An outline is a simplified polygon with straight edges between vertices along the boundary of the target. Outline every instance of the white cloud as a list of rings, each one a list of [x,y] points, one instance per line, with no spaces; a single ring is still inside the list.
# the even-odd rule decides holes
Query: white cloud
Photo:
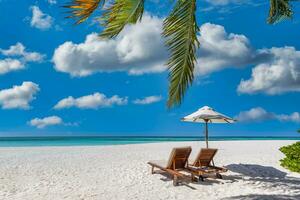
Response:
[[[210,5],[205,8],[202,8],[201,11],[206,12],[212,11],[215,13],[219,13],[224,15],[222,16],[226,16],[223,14],[227,14],[227,15],[242,7],[251,6],[256,6],[254,7],[260,6],[264,4],[266,4],[266,2],[262,2],[250,0],[204,0],[210,4]],[[223,19],[225,17],[220,17]]]
[[[16,44],[9,47],[9,49],[0,49],[0,51],[3,55],[8,56],[15,56],[24,55],[25,49],[24,45],[18,42],[17,44],[16,42]]]
[[[47,0],[48,3],[52,5],[57,3],[57,1],[55,0]]]
[[[300,51],[298,51],[293,47],[284,47],[280,48],[271,48],[264,51],[268,53],[274,57],[268,62],[264,62],[259,64],[252,69],[252,74],[250,79],[241,81],[238,87],[238,92],[243,93],[253,94],[258,93],[265,93],[271,95],[281,94],[287,92],[300,91]]]
[[[114,105],[126,105],[128,102],[127,97],[122,98],[117,95],[115,95],[109,98],[105,95],[97,92],[93,94],[76,98],[70,96],[59,101],[54,107],[54,109],[62,109],[66,108],[75,107],[83,109],[96,109],[106,107],[110,107]]]
[[[228,34],[225,30],[223,26],[213,24],[209,23],[205,23],[205,24],[201,26],[199,39],[201,46],[198,52],[198,56],[196,68],[195,70],[198,75],[202,75],[209,74],[213,72],[221,70],[225,68],[240,67],[247,65],[257,59],[258,55],[256,55],[255,51],[250,47],[250,43],[247,37],[243,35],[234,34],[232,33]]]
[[[201,46],[198,52],[197,62],[195,70],[196,74],[201,76],[210,74],[214,72],[222,70],[226,68],[242,68],[264,62],[270,62],[274,56],[272,52],[271,52],[266,49],[257,49],[252,48],[251,44],[248,38],[244,35],[231,33],[227,33],[223,26],[209,23],[204,23],[200,28],[200,34],[199,39]]]
[[[299,112],[295,112],[289,115],[282,114],[278,115],[277,114],[277,118],[281,121],[289,121],[293,122],[300,123],[300,116]]]
[[[213,5],[227,5],[232,3],[235,4],[239,4],[243,2],[248,2],[248,0],[206,0],[206,2],[208,2]]]
[[[41,30],[45,30],[50,29],[53,23],[53,18],[49,15],[42,12],[38,6],[31,6],[30,8],[32,12],[32,17],[30,23],[31,27],[34,27]]]
[[[39,128],[39,129],[44,128],[48,126],[58,125],[63,124],[63,120],[60,117],[56,116],[48,116],[50,117],[40,118],[35,118],[29,121],[29,125]]]
[[[274,118],[274,114],[266,111],[263,108],[259,107],[255,107],[257,108],[253,108],[247,111],[243,111],[239,113],[239,114],[236,118],[241,122],[256,122],[263,121],[267,120],[272,119]]]
[[[143,22],[127,26],[116,39],[106,40],[102,40],[94,33],[87,36],[84,43],[76,44],[72,42],[66,42],[56,48],[53,57],[54,66],[57,71],[69,73],[73,76],[86,76],[98,72],[109,72],[124,71],[130,74],[134,74],[155,73],[165,71],[165,67],[163,64],[167,56],[161,35],[162,20],[156,17],[151,17],[147,15],[143,17]]]
[[[22,43],[18,42],[16,44],[11,46],[7,49],[0,49],[0,51],[3,55],[8,56],[20,56],[23,61],[26,62],[41,62],[45,56],[44,55],[37,52],[34,52],[26,51],[26,48]]]
[[[10,72],[19,70],[24,69],[27,62],[42,62],[45,56],[37,52],[32,52],[24,50],[26,49],[24,45],[23,44],[18,42],[14,45],[11,46],[7,49],[1,49],[0,47],[0,53],[5,56],[9,56],[8,58],[0,59],[0,74],[5,74]],[[12,58],[10,58],[10,57],[14,57]]]
[[[0,105],[1,105],[3,109],[16,109],[14,108],[23,109],[29,109],[30,107],[29,103],[33,100],[35,99],[35,94],[40,90],[38,85],[32,82],[23,82],[22,85],[18,86],[16,85],[11,88],[7,89],[0,90]]]
[[[149,96],[141,99],[137,99],[133,101],[134,104],[138,104],[143,105],[155,103],[161,101],[162,97],[160,96]]]
[[[270,112],[267,111],[260,107],[256,107],[246,111],[244,111],[240,112],[238,116],[235,117],[241,122],[259,122],[269,120],[276,120],[290,122],[300,123],[300,114],[297,112],[295,112],[291,114],[278,114]]]
[[[230,10],[238,8],[242,6],[259,6],[267,3],[263,2],[262,2],[251,0],[204,0],[207,2],[210,4],[211,4],[211,6],[216,8],[215,10],[218,12],[223,12],[227,10],[228,11],[230,12]],[[226,10],[223,9],[224,7]],[[220,10],[217,10],[218,9]]]
[[[25,67],[23,63],[17,59],[13,59],[8,58],[1,60],[0,61],[0,74],[5,74],[12,71],[16,71],[22,69],[26,68]]]

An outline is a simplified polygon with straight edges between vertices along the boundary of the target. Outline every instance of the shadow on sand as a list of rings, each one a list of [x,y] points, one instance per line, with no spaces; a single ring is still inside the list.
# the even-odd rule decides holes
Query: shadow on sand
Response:
[[[295,191],[289,195],[275,195],[255,194],[226,198],[226,200],[233,199],[250,199],[248,200],[265,199],[267,200],[272,199],[284,199],[282,200],[289,199],[293,200],[296,199],[300,199],[300,179],[292,177],[288,177],[286,173],[275,168],[270,166],[265,166],[254,164],[231,164],[226,166],[230,171],[236,173],[235,175],[232,174],[228,175],[224,174],[223,177],[224,181],[217,179],[211,178],[207,179],[203,182],[195,182],[191,183],[191,180],[187,178],[181,181],[179,185],[188,187],[192,189],[197,189],[192,186],[195,185],[204,185],[225,184],[229,184],[240,181],[247,181],[255,183],[262,184],[262,187],[275,188],[283,188],[288,191]],[[162,171],[156,171],[155,173],[163,176],[160,180],[167,182],[172,181],[172,177],[168,174]],[[294,192],[298,190],[299,192]]]
[[[276,195],[254,194],[238,196],[228,198],[224,198],[227,200],[232,199],[256,200],[261,199],[265,200],[273,199],[277,200],[281,199],[285,200],[286,199],[296,200],[300,199],[300,179],[292,177],[285,176],[288,174],[273,167],[253,164],[231,164],[226,167],[232,172],[238,173],[238,175],[230,176],[226,177],[234,181],[238,181],[239,179],[243,179],[251,182],[260,183],[269,188],[285,188],[286,191],[294,191],[294,193],[291,192],[289,195]]]
[[[287,174],[287,173],[281,171],[273,167],[269,166],[265,166],[254,164],[231,164],[226,166],[230,171],[238,173],[244,176],[248,176],[254,178],[254,177],[259,178],[285,178]]]
[[[251,194],[249,195],[236,196],[222,199],[223,200],[298,200],[300,199],[300,195],[268,195]]]
[[[226,167],[231,171],[239,174],[240,175],[234,177],[237,178],[243,178],[247,177],[247,180],[252,181],[257,181],[267,183],[271,186],[274,187],[286,186],[291,189],[299,190],[300,193],[300,179],[298,178],[290,177],[286,176],[287,174],[273,167],[253,164],[231,164],[227,166]]]

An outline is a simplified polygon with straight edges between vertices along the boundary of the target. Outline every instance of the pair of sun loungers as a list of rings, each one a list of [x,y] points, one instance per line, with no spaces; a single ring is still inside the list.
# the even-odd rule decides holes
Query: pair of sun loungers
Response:
[[[168,161],[151,161],[147,163],[152,167],[151,172],[153,175],[155,167],[167,173],[172,176],[173,180],[173,185],[176,186],[178,185],[178,179],[181,178],[187,178],[185,177],[191,178],[192,182],[198,179],[198,181],[204,181],[204,175],[209,175],[214,174],[218,178],[222,178],[220,173],[228,171],[227,169],[222,167],[216,167],[213,163],[213,159],[217,152],[217,149],[213,149],[209,148],[201,149],[197,156],[195,160],[192,164],[189,164],[189,157],[191,153],[192,149],[191,147],[183,147],[179,148],[174,148],[171,153]]]

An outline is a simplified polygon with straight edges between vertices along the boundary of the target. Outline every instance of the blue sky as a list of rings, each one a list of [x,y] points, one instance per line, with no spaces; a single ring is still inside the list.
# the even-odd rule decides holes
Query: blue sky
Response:
[[[293,3],[295,12],[294,18],[275,25],[265,24],[269,5],[264,1],[249,1],[243,4],[236,0],[206,0],[198,1],[197,19],[201,29],[199,37],[201,47],[198,53],[195,82],[186,94],[184,101],[180,107],[168,110],[166,106],[168,83],[168,75],[164,65],[167,53],[162,44],[163,40],[159,36],[162,21],[171,8],[170,1],[152,0],[146,1],[146,14],[140,24],[127,27],[118,38],[108,41],[99,41],[95,34],[102,30],[95,20],[95,15],[85,23],[74,27],[72,20],[65,19],[65,10],[61,6],[67,1],[32,1],[0,0],[0,31],[0,136],[57,135],[166,135],[195,136],[202,135],[202,125],[180,122],[180,118],[193,112],[204,105],[208,105],[225,114],[240,119],[238,124],[210,125],[210,136],[297,136],[296,130],[300,127],[299,103],[300,99],[300,43],[299,39],[300,21],[299,3]]]

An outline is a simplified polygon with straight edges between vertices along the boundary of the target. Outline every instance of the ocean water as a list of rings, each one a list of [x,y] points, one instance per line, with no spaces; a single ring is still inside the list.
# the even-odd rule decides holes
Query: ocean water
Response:
[[[0,137],[0,147],[24,147],[31,146],[29,147],[36,146],[83,146],[106,145],[116,145],[129,144],[152,143],[160,142],[193,141],[204,141],[204,137],[102,137],[98,137],[93,136],[87,137],[56,137],[50,136],[52,137]],[[208,141],[219,141],[242,140],[300,140],[300,137],[210,137]]]

